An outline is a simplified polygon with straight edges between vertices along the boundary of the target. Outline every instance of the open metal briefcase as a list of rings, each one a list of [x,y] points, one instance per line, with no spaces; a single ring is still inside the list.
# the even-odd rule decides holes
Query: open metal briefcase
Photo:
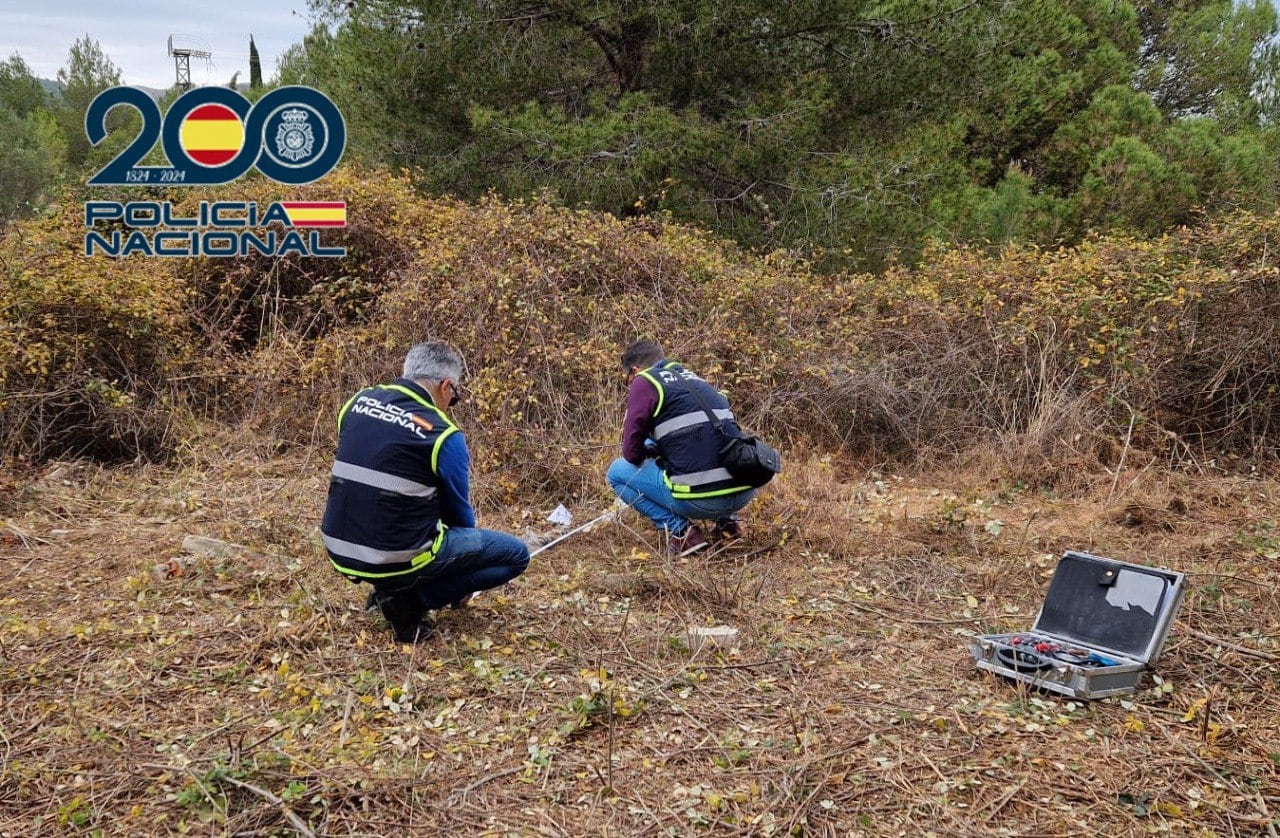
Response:
[[[1074,698],[1093,699],[1135,691],[1143,673],[1158,657],[1183,597],[1184,575],[1167,569],[1152,568],[1068,550],[1058,562],[1041,610],[1030,632],[973,636],[970,650],[979,668]]]

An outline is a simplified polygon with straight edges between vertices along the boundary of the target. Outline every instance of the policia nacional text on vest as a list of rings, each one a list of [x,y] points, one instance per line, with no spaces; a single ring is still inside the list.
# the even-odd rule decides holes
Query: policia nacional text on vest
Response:
[[[752,488],[735,480],[721,464],[719,451],[725,441],[702,407],[689,390],[694,388],[723,423],[727,432],[735,435],[740,433],[727,399],[716,389],[677,362],[664,360],[638,373],[653,384],[659,395],[654,415],[652,437],[657,446],[663,468],[663,479],[675,499],[692,499],[726,495]]]
[[[443,484],[437,473],[439,453],[443,440],[459,429],[434,405],[426,391],[412,381],[398,378],[394,383],[363,389],[346,402],[338,416],[339,439],[321,531],[333,566],[350,578],[371,581],[413,573],[433,560],[442,545],[446,528],[441,518],[440,491]]]

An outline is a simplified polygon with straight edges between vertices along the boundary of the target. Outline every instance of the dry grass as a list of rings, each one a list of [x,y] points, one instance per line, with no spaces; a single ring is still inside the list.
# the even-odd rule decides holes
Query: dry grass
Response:
[[[665,561],[648,529],[633,517],[542,553],[523,579],[465,611],[444,613],[438,636],[417,649],[398,646],[362,607],[364,593],[327,568],[315,533],[328,461],[317,454],[209,451],[180,466],[115,472],[78,464],[55,465],[13,499],[0,526],[0,688],[0,834],[124,834],[921,835],[1273,834],[1280,809],[1277,672],[1280,655],[1280,571],[1262,555],[1280,543],[1280,484],[1142,469],[1078,476],[1070,495],[989,480],[987,470],[911,476],[877,475],[818,459],[796,464],[749,509],[747,539],[686,562]],[[1130,700],[1084,703],[1031,693],[977,672],[967,654],[965,636],[992,628],[1026,628],[1034,618],[1055,555],[1071,547],[1190,572],[1190,592],[1153,680]],[[245,552],[199,560],[177,578],[155,578],[152,567],[177,556],[188,533],[245,544]],[[682,640],[685,625],[723,623],[740,628],[739,647],[689,654]],[[519,531],[549,510],[485,509],[486,523]],[[573,510],[583,519],[607,503],[604,490]]]

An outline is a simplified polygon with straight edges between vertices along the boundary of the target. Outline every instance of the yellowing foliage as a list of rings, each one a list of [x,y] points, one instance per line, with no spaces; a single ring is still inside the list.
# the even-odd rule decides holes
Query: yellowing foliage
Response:
[[[537,200],[465,202],[417,195],[404,174],[344,167],[316,185],[292,189],[260,179],[170,195],[183,212],[202,200],[346,199],[349,227],[325,241],[347,246],[345,259],[88,259],[80,255],[83,223],[76,195],[51,216],[11,227],[0,246],[0,396],[8,418],[2,443],[7,454],[86,453],[106,458],[161,456],[176,442],[187,416],[215,418],[302,443],[331,445],[333,412],[354,388],[395,377],[407,345],[430,338],[450,341],[468,359],[470,398],[456,413],[473,440],[479,468],[507,493],[598,483],[601,464],[613,455],[624,392],[618,354],[630,340],[647,335],[729,392],[744,425],[777,442],[913,457],[949,454],[992,440],[1046,457],[1099,440],[1130,439],[1185,455],[1212,448],[1273,453],[1279,369],[1273,347],[1280,344],[1271,310],[1279,287],[1268,244],[1280,233],[1280,218],[1242,215],[1153,240],[1108,236],[1060,251],[1013,246],[996,255],[969,249],[936,250],[916,269],[895,266],[878,275],[824,275],[792,253],[749,253],[699,230],[657,216],[629,221]]]

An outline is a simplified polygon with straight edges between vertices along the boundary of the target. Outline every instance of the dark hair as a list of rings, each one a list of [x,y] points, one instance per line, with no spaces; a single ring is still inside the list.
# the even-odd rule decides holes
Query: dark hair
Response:
[[[630,370],[633,366],[643,368],[648,367],[665,357],[663,351],[657,342],[647,339],[641,339],[633,343],[624,351],[621,361],[624,370]]]

